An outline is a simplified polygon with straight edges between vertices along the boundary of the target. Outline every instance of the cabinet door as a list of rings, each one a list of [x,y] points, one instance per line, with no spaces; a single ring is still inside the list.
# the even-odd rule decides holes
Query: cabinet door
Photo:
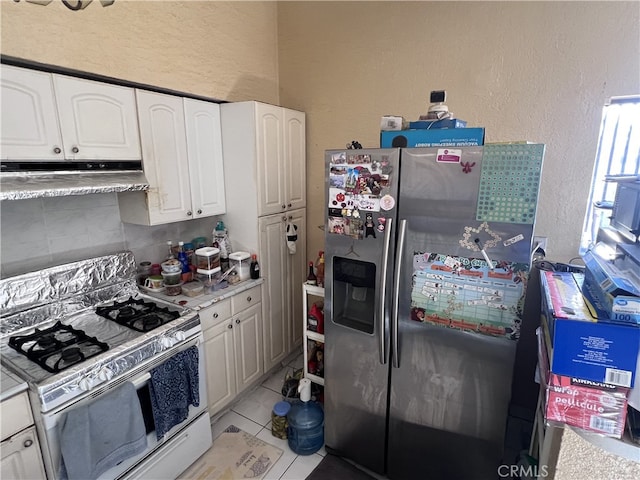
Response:
[[[288,303],[287,259],[288,253],[285,238],[286,221],[287,217],[282,214],[259,218],[260,244],[260,259],[261,273],[265,279],[263,300],[265,320],[264,326],[265,370],[269,370],[286,357],[289,348],[288,343],[289,334],[288,325],[289,308]]]
[[[285,176],[287,209],[290,210],[306,207],[306,146],[305,123],[305,113],[288,109],[283,109],[285,130],[284,140],[285,158],[285,166],[282,170],[282,174]]]
[[[1,154],[3,159],[26,161],[48,161],[64,159],[63,146],[57,112],[54,98],[52,78],[50,74],[32,70],[2,65],[0,82],[1,88],[2,109],[1,134]]]
[[[91,160],[141,160],[141,152],[134,89],[110,84],[53,74],[55,93],[65,150],[65,158],[72,161]]]
[[[191,201],[183,101],[181,97],[137,90],[137,98],[143,154],[143,167],[150,186],[147,196],[147,203],[150,225],[186,220],[191,218]]]
[[[206,360],[206,373],[209,414],[213,415],[235,398],[236,390],[235,358],[234,353],[233,327],[232,320],[228,319],[202,332],[205,337],[204,349]]]
[[[7,479],[46,479],[39,445],[36,434],[35,427],[30,427],[1,443],[0,478]]]
[[[214,103],[189,99],[184,99],[184,103],[189,169],[193,214],[194,218],[216,215],[225,213],[225,194],[220,115],[220,106]]]
[[[236,364],[236,379],[237,393],[241,392],[251,384],[262,376],[263,372],[263,354],[262,323],[261,304],[256,304],[233,317],[233,330]]]
[[[287,209],[285,196],[286,184],[284,177],[284,139],[283,108],[261,103],[256,103],[256,134],[257,170],[258,176],[257,180],[258,194],[258,215],[262,216],[283,212]]]
[[[309,258],[315,259],[315,255],[307,255],[306,248],[306,209],[299,209],[288,213],[288,220],[298,227],[297,231],[298,237],[296,251],[295,255],[287,255],[288,264],[287,267],[287,287],[289,311],[288,340],[288,353],[301,346],[303,338],[303,333],[304,317],[302,284],[306,281]]]

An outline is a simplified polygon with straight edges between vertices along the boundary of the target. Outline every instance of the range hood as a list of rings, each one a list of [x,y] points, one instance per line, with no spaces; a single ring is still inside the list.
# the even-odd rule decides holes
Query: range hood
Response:
[[[143,172],[141,162],[114,162],[104,163],[92,162],[72,165],[52,162],[48,163],[22,164],[3,162],[0,177],[0,200],[14,200],[49,197],[132,191],[143,191],[149,189],[149,183]]]

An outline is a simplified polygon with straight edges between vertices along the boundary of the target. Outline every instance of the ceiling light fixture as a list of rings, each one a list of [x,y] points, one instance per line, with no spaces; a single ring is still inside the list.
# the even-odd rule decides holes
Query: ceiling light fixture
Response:
[[[93,0],[61,0],[64,5],[71,10],[75,11],[85,9]],[[54,0],[26,0],[26,2],[41,5],[46,5],[50,4]],[[116,0],[99,0],[103,7],[111,6]],[[20,0],[14,0],[17,4]]]

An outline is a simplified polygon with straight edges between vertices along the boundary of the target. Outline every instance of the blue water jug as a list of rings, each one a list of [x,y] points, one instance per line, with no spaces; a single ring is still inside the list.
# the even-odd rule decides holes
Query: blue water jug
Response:
[[[298,390],[300,393],[300,401],[293,404],[287,416],[288,423],[287,434],[288,444],[292,451],[299,455],[310,455],[318,451],[324,444],[324,415],[322,407],[317,403],[310,400],[311,396],[311,383],[309,379],[302,378],[299,383]]]

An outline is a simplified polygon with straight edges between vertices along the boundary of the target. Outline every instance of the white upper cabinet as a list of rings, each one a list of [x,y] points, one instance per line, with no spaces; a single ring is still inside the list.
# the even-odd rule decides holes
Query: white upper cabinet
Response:
[[[191,192],[194,213],[194,217],[218,215],[225,212],[225,194],[224,171],[221,135],[220,110],[219,104],[185,98],[184,103]]]
[[[2,65],[0,78],[2,107],[1,136],[1,155],[3,159],[50,161],[64,159],[62,140],[53,91],[53,82],[50,74],[37,71]]]
[[[126,161],[141,159],[141,153],[134,92],[132,88],[16,67],[2,65],[2,158],[7,160],[26,161]]]
[[[258,173],[258,192],[259,196],[258,215],[261,216],[284,212],[302,207],[306,205],[305,148],[305,112],[300,112],[272,105],[256,102],[255,107],[257,161]]]
[[[220,125],[220,110],[218,104],[141,90],[137,90],[137,100],[143,157],[143,169],[151,187],[145,192],[126,192],[118,194],[122,222],[147,225],[163,224],[225,213],[225,198]]]
[[[134,88],[120,86],[54,74],[54,86],[64,144],[65,158],[72,160],[140,160],[141,156]]]

